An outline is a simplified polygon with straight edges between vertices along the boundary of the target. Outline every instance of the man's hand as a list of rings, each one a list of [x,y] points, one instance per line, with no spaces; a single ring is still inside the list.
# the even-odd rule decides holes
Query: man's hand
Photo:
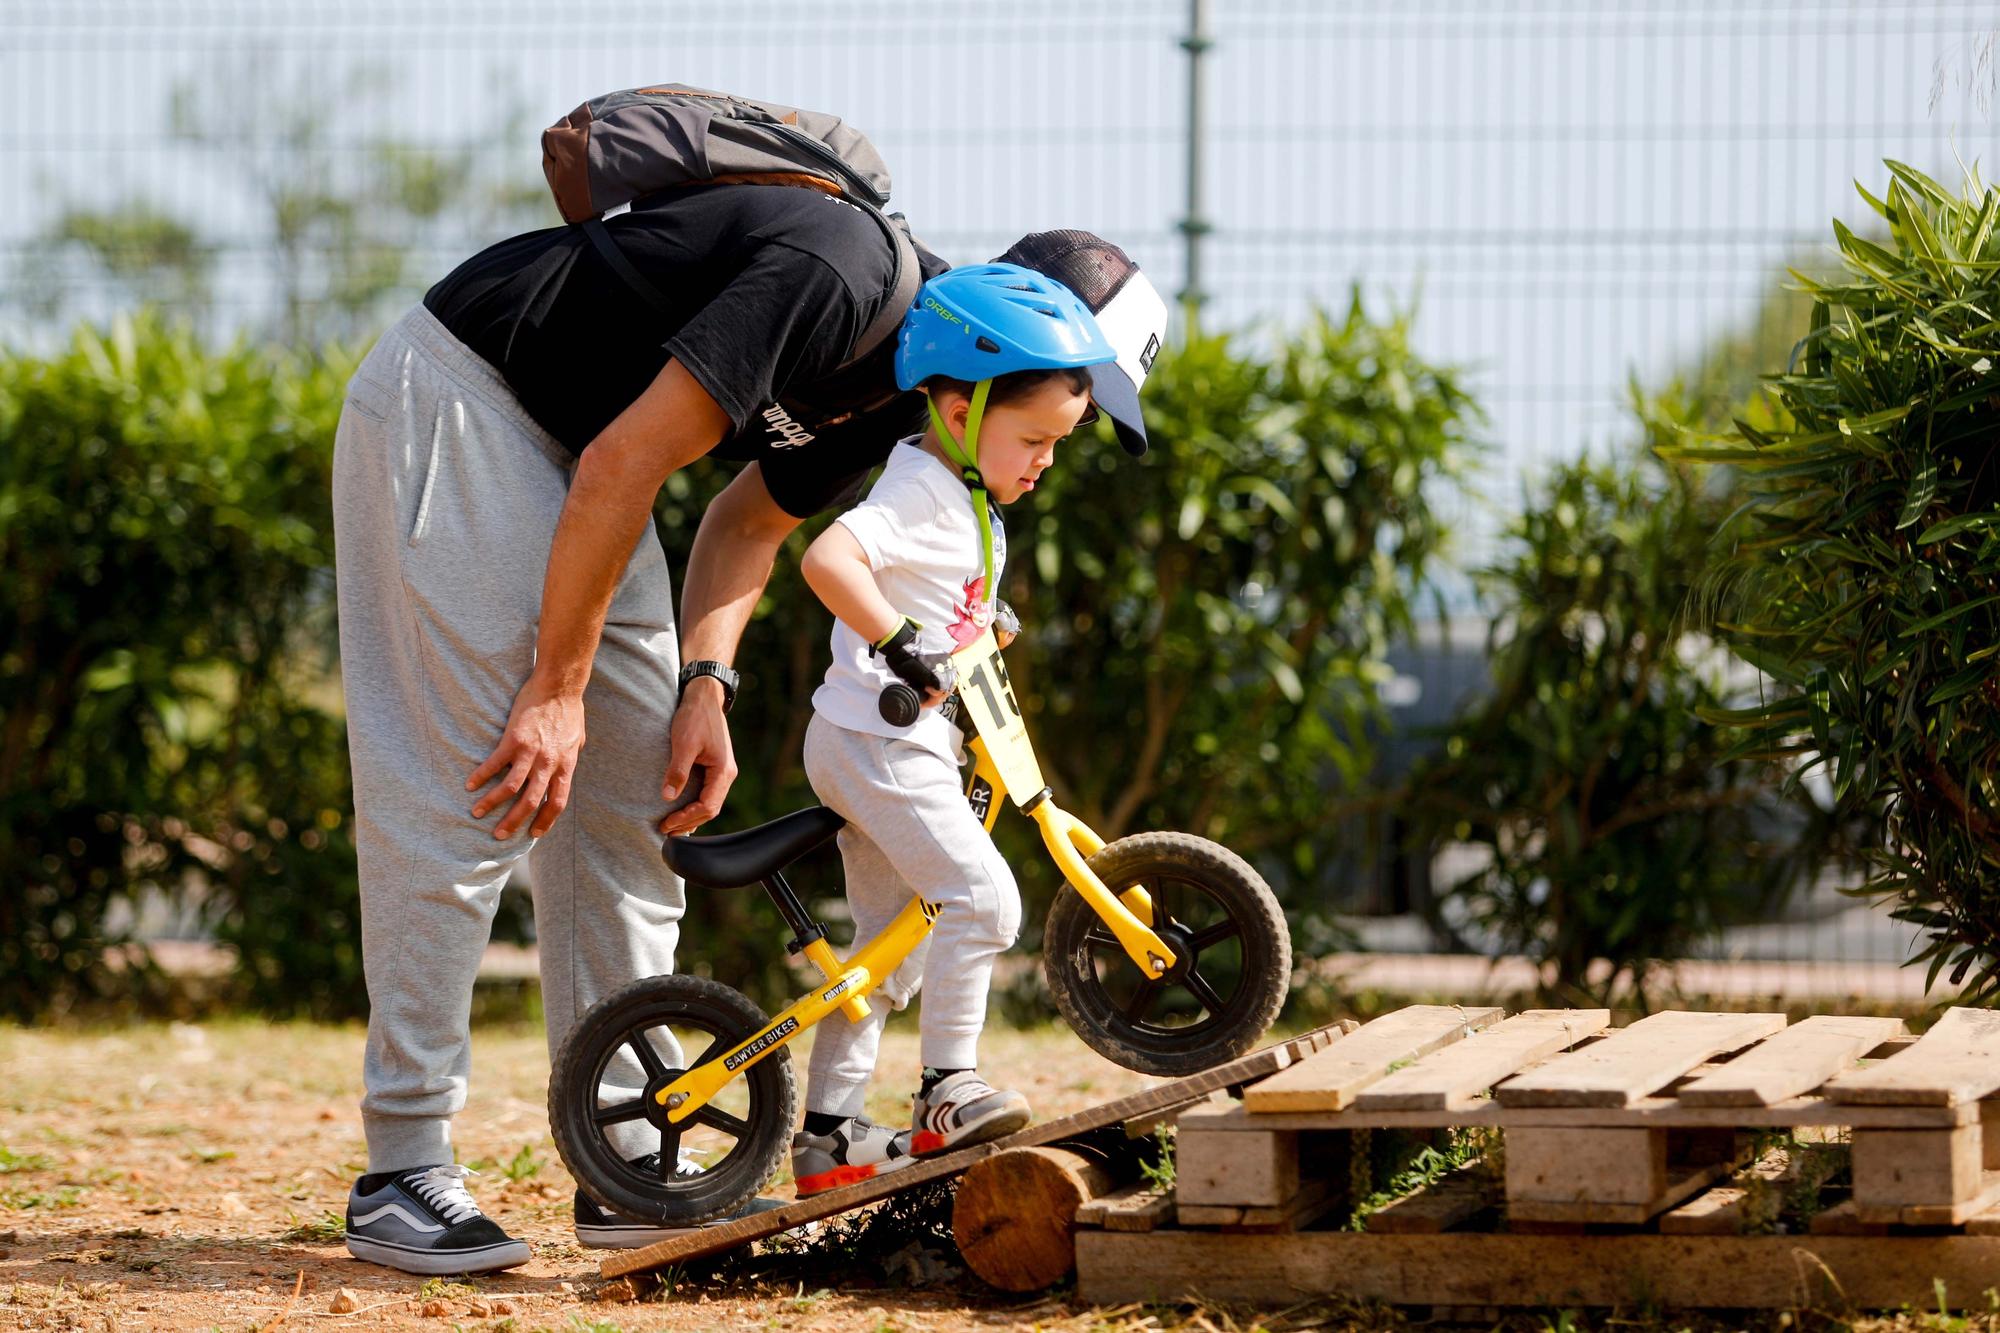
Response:
[[[569,802],[573,772],[586,737],[582,696],[549,690],[533,676],[517,695],[501,739],[489,756],[467,779],[465,789],[474,793],[499,774],[502,780],[473,804],[470,814],[480,820],[510,800],[515,802],[494,829],[495,839],[510,839],[531,816],[530,836],[539,837],[546,833]]]
[[[679,796],[695,766],[704,770],[703,787],[695,800],[666,816],[658,827],[663,835],[690,833],[719,814],[738,772],[722,707],[723,691],[719,682],[711,678],[695,678],[682,695],[671,725],[669,766],[662,787],[662,798],[670,802]]]

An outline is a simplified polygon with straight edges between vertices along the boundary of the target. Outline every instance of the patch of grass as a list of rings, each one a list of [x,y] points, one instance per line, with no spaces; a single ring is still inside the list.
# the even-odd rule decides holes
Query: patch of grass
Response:
[[[345,1233],[344,1217],[329,1210],[322,1210],[317,1217],[303,1221],[298,1221],[278,1238],[282,1241],[327,1244],[343,1240]]]
[[[55,1165],[54,1160],[42,1154],[17,1154],[0,1144],[0,1174],[9,1174],[26,1171],[40,1171],[53,1169]]]
[[[187,1151],[185,1155],[189,1160],[202,1164],[210,1164],[233,1159],[237,1156],[234,1150],[227,1149],[195,1147]]]
[[[76,1187],[65,1186],[51,1193],[42,1191],[24,1190],[0,1191],[0,1209],[23,1211],[39,1208],[63,1208],[79,1206],[82,1190]]]

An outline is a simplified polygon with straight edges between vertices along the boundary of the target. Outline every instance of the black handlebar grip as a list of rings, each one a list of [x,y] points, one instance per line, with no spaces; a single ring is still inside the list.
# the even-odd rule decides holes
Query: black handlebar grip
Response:
[[[920,699],[915,689],[905,683],[897,682],[884,687],[879,696],[878,707],[882,719],[894,726],[905,727],[913,725],[919,718],[921,711]]]

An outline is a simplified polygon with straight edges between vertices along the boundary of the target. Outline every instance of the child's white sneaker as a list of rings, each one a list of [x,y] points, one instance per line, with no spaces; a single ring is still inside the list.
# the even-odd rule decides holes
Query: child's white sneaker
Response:
[[[975,1070],[959,1070],[941,1079],[914,1098],[910,1151],[917,1156],[928,1156],[1006,1136],[1027,1126],[1033,1116],[1026,1097],[1017,1091],[993,1089]]]
[[[791,1146],[796,1195],[801,1199],[847,1185],[856,1184],[911,1164],[907,1133],[875,1124],[857,1115],[822,1136],[802,1131],[796,1132]]]

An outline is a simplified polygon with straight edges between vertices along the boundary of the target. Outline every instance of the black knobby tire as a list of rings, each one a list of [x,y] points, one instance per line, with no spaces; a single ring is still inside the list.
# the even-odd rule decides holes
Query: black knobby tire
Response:
[[[1045,923],[1044,972],[1056,1005],[1069,1025],[1089,1046],[1124,1067],[1154,1075],[1186,1077],[1250,1051],[1279,1014],[1290,984],[1291,944],[1283,913],[1267,884],[1246,862],[1219,844],[1181,833],[1144,833],[1110,843],[1087,862],[1114,895],[1143,884],[1167,915],[1165,926],[1153,923],[1182,958],[1167,980],[1149,983],[1081,895],[1067,888],[1059,892]]]
[[[684,1047],[683,1057],[696,1064],[721,1055],[765,1028],[770,1021],[751,1000],[714,980],[680,975],[646,978],[620,989],[587,1010],[564,1043],[551,1073],[548,1112],[555,1142],[565,1165],[583,1190],[611,1212],[642,1221],[674,1225],[693,1224],[729,1214],[748,1203],[777,1170],[789,1145],[796,1107],[796,1088],[789,1050],[768,1053],[726,1088],[734,1109],[725,1109],[721,1096],[676,1128],[668,1126],[646,1093],[604,1108],[598,1105],[605,1070],[623,1049],[644,1065],[650,1089],[663,1086],[681,1073],[644,1036],[657,1027],[708,1035],[706,1050]],[[647,1145],[663,1153],[664,1170],[649,1173],[634,1167],[607,1137],[606,1124],[644,1119],[654,1127]],[[674,1175],[680,1149],[691,1132],[714,1144],[728,1139],[732,1144],[697,1176]]]

